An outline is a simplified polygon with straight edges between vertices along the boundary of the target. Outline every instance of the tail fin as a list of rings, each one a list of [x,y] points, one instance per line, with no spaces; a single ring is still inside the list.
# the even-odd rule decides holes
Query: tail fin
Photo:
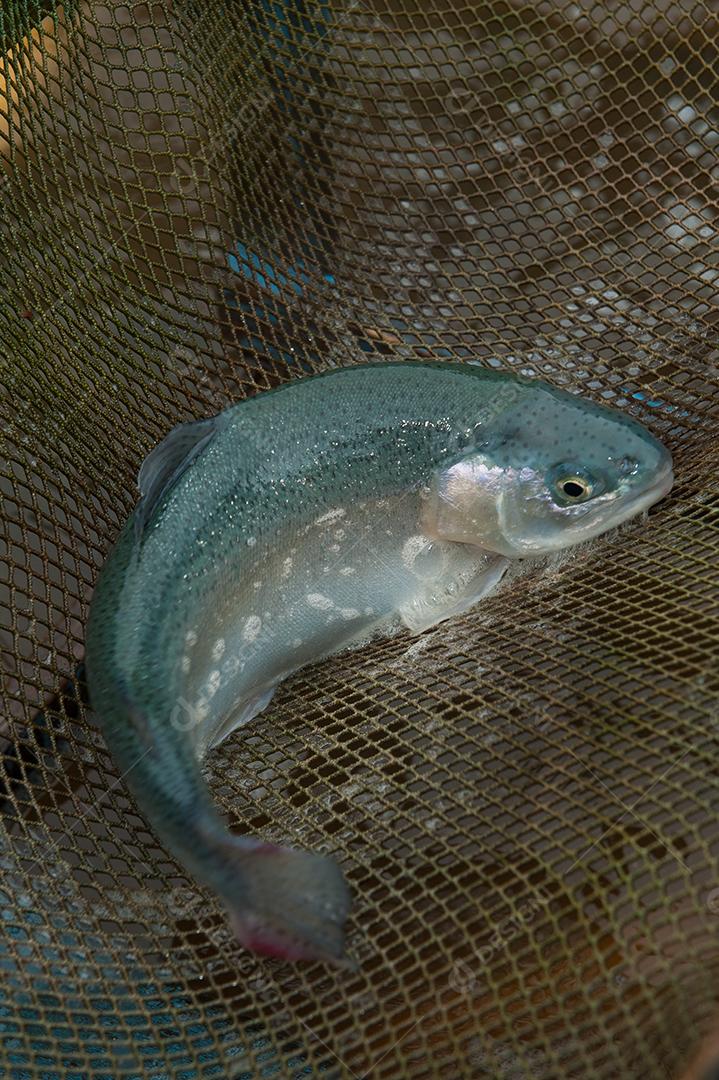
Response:
[[[344,924],[350,905],[349,890],[339,866],[326,856],[260,843],[248,850],[238,849],[237,856],[239,867],[236,896],[226,899],[233,928],[240,942],[253,951],[289,960],[319,959],[337,962],[344,959]]]

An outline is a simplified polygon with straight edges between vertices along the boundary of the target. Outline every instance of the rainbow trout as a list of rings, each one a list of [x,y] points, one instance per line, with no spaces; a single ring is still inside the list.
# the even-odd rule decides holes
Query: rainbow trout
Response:
[[[166,847],[223,901],[240,942],[258,952],[290,959],[342,957],[349,896],[341,871],[331,858],[232,834],[212,801],[199,766],[204,753],[266,707],[279,681],[307,664],[402,624],[417,633],[472,606],[495,587],[512,560],[536,557],[585,541],[641,512],[668,492],[672,484],[671,455],[634,420],[537,381],[463,364],[399,362],[350,367],[294,382],[244,401],[213,418],[177,427],[149,454],[138,476],[141,498],[103,569],[90,608],[86,662],[90,699],[127,786]]]

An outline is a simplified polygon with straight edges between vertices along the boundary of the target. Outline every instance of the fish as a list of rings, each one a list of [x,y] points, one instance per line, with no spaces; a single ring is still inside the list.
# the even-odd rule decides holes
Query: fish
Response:
[[[140,498],[100,573],[90,605],[85,660],[90,702],[125,783],[164,846],[224,905],[238,941],[251,951],[292,961],[343,963],[350,892],[338,863],[329,856],[232,833],[212,799],[200,768],[205,754],[267,707],[279,683],[309,663],[404,627],[415,635],[469,609],[496,589],[509,566],[582,543],[639,514],[667,494],[673,483],[672,457],[662,443],[630,416],[540,381],[468,363],[403,361],[354,365],[299,379],[241,401],[212,418],[179,425],[146,457],[138,476]]]

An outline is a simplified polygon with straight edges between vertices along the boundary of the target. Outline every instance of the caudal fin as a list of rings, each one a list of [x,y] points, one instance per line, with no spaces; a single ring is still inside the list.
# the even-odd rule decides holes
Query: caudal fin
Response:
[[[247,948],[256,952],[293,961],[302,959],[340,961],[344,958],[344,925],[350,906],[349,890],[339,866],[331,859],[325,856],[262,843],[252,850],[238,852],[239,869],[236,895],[228,900],[231,923],[240,942]]]

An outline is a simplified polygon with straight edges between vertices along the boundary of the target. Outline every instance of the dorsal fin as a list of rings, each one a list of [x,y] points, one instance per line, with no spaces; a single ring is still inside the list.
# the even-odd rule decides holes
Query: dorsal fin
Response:
[[[220,416],[208,419],[184,423],[177,426],[150,452],[141,465],[137,480],[141,498],[135,512],[134,526],[136,540],[140,537],[161,499],[174,485],[193,461],[212,439],[219,425]]]

